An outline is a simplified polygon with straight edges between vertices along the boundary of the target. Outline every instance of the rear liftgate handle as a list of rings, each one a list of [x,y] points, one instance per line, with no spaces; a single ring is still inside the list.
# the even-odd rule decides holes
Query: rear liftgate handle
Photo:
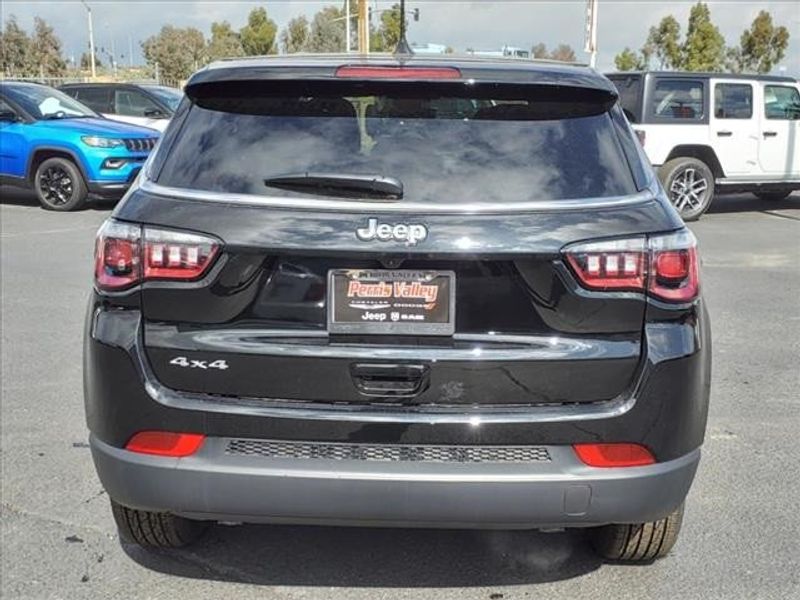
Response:
[[[353,381],[360,394],[371,397],[396,398],[410,398],[418,395],[427,389],[429,382],[429,369],[428,365],[412,364],[352,364],[350,370]]]

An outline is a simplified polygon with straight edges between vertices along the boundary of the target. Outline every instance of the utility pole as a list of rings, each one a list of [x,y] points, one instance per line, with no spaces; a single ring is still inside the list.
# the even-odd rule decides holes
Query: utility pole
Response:
[[[133,68],[133,48],[132,35],[130,34],[128,35],[129,41],[129,67]]]
[[[93,21],[91,8],[85,0],[81,0],[82,3],[87,10],[88,20],[89,41],[90,51],[90,55],[91,75],[92,79],[96,78],[95,51],[93,32]]]
[[[351,29],[350,6],[350,0],[345,0],[345,15],[346,37],[346,46],[345,48],[347,53],[351,53]]]
[[[115,47],[115,42],[112,36],[111,44],[112,64],[113,70],[113,74],[116,79],[117,76],[117,57]]]
[[[358,0],[358,51],[363,54],[369,53],[369,19],[368,0]]]
[[[396,49],[394,50],[395,54],[410,55],[414,53],[408,43],[406,35],[406,23],[405,0],[401,0],[400,5],[400,38]]]
[[[590,53],[590,67],[595,68],[597,57],[597,24],[598,0],[587,0],[586,24],[585,39],[585,51]]]

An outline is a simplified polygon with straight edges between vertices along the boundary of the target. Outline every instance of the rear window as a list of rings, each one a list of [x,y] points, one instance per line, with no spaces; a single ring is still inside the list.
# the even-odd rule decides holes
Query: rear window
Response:
[[[641,121],[640,106],[642,83],[642,79],[641,75],[634,75],[630,76],[614,76],[609,78],[618,90],[619,96],[619,102],[626,116],[631,123],[637,123]]]
[[[80,88],[74,91],[72,90],[66,90],[66,92],[94,110],[101,113],[111,112],[110,97],[112,91],[108,88]]]
[[[661,79],[656,82],[652,98],[652,111],[654,116],[665,119],[684,120],[694,120],[699,121],[704,118],[704,83],[698,80],[668,79]]]
[[[311,85],[299,90],[237,90],[233,85],[198,94],[164,160],[156,181],[170,187],[245,194],[307,196],[299,192],[278,191],[265,185],[264,179],[302,173],[377,174],[397,178],[404,184],[404,200],[456,204],[468,202],[487,203],[621,196],[637,191],[608,110],[615,97],[603,92],[505,88],[468,93],[448,94],[437,92],[435,85],[374,86],[358,82],[347,88],[316,90]]]

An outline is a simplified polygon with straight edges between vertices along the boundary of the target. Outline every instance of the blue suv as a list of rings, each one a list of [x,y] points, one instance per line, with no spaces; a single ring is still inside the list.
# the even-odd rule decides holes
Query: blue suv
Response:
[[[81,208],[89,198],[120,198],[135,178],[158,139],[158,131],[109,120],[61,92],[41,84],[3,81],[0,85],[0,183],[33,188],[42,206],[49,210],[68,211]]]

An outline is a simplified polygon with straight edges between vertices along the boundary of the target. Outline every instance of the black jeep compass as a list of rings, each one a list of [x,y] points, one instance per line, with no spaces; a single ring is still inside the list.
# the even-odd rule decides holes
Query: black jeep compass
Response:
[[[700,288],[696,241],[668,201],[620,109],[613,84],[589,68],[521,61],[376,56],[371,58],[329,55],[243,59],[216,63],[192,76],[176,115],[139,179],[97,235],[94,289],[86,323],[85,394],[93,457],[123,539],[145,546],[179,546],[195,540],[207,523],[217,521],[467,528],[589,528],[597,551],[615,560],[648,561],[666,554],[676,540],[686,497],[698,464],[706,421],[710,375],[710,330]]]

